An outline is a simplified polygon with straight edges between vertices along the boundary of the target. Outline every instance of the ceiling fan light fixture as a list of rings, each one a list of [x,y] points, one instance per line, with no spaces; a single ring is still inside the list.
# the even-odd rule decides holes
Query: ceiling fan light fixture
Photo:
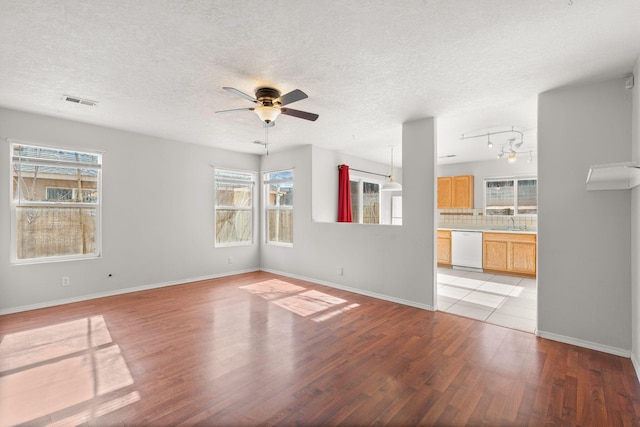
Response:
[[[263,107],[258,107],[254,109],[255,112],[261,120],[267,124],[273,122],[277,118],[280,113],[280,109],[275,107],[269,106],[261,106]]]

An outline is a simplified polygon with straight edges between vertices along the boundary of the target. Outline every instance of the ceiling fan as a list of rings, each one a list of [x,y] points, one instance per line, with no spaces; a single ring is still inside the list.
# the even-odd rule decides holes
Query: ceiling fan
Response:
[[[247,110],[255,112],[261,120],[265,123],[265,127],[270,127],[275,125],[275,120],[280,114],[287,115],[307,120],[314,121],[320,116],[316,114],[284,107],[284,106],[309,97],[298,88],[282,96],[279,90],[269,87],[261,87],[257,89],[254,97],[232,87],[223,87],[224,90],[242,97],[256,104],[256,107],[252,107],[218,111],[215,112],[221,114]]]

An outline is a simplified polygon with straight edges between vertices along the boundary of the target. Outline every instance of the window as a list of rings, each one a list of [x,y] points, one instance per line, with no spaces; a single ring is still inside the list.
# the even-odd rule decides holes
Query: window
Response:
[[[227,170],[215,169],[215,217],[216,223],[215,232],[216,246],[229,246],[249,244],[253,243],[253,198],[254,174],[249,172],[236,172]]]
[[[523,178],[521,179],[509,178],[503,179],[485,179],[485,215],[533,215],[537,214],[537,178]]]
[[[356,177],[352,177],[350,181],[351,196],[353,223],[374,224],[380,224],[380,203],[381,199],[380,188],[380,183]]]
[[[60,149],[49,147],[12,143],[11,148],[11,165],[12,173],[11,196],[12,234],[12,258],[13,262],[48,261],[96,257],[100,255],[101,168],[102,158],[101,154]]]
[[[77,188],[69,188],[47,187],[46,190],[46,201],[63,201],[76,200],[79,194]],[[93,202],[97,201],[97,192],[92,189],[82,189],[82,202]]]
[[[266,239],[267,243],[281,244],[288,246],[293,246],[293,170],[284,170],[286,171],[268,172],[264,174],[265,203],[266,209]]]

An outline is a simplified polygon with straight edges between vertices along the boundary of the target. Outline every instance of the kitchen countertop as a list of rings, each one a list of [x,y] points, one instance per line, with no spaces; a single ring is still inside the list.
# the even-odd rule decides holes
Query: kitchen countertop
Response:
[[[485,226],[485,227],[474,225],[453,225],[447,226],[438,227],[438,230],[463,231],[491,232],[503,233],[524,234],[537,234],[537,230],[527,229],[528,230],[514,229],[510,229],[506,226]]]

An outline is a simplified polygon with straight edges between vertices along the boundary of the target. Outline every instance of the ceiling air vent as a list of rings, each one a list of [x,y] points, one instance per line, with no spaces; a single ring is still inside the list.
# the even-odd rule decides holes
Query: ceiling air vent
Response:
[[[90,106],[96,106],[98,102],[90,100],[72,96],[65,95],[61,98],[65,101],[78,104]]]

